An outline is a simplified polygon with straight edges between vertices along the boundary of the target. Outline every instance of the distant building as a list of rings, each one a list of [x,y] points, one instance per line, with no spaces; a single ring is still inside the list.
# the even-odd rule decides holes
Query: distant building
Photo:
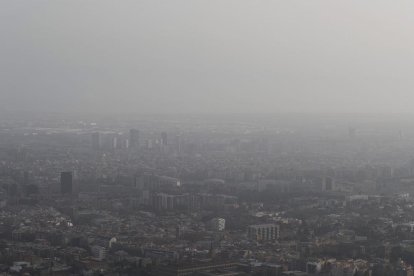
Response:
[[[213,219],[209,221],[208,225],[211,230],[216,231],[224,231],[225,229],[225,219],[223,218],[213,218]]]
[[[279,234],[280,228],[279,230],[279,225],[273,224],[261,224],[257,225],[249,225],[247,234],[249,239],[251,240],[262,241],[266,241],[275,240],[279,238]]]
[[[329,177],[324,177],[322,183],[322,191],[328,192],[329,191],[334,191],[335,189],[335,180],[333,178]]]
[[[168,145],[168,139],[167,134],[166,132],[162,132],[161,135],[161,145],[164,146]]]
[[[129,147],[132,148],[138,148],[139,146],[139,130],[135,129],[131,129],[129,133]]]
[[[102,261],[103,260],[106,258],[106,254],[107,252],[106,248],[101,246],[95,245],[96,246],[92,246],[91,250],[92,254],[92,256],[98,260]]]
[[[115,135],[115,137],[112,137],[112,149],[117,149],[118,147],[118,139]]]
[[[182,237],[182,226],[178,225],[176,228],[176,239],[178,239]]]
[[[96,133],[93,133],[91,137],[92,139],[92,148],[95,149],[100,149],[101,147],[101,140],[100,133],[98,132],[94,132]]]
[[[23,185],[28,185],[30,181],[29,180],[30,176],[29,178],[29,172],[25,171],[24,170],[23,177]]]
[[[173,195],[162,193],[157,193],[152,196],[152,207],[156,210],[171,210],[175,208],[175,195]]]
[[[182,185],[180,179],[175,178],[166,176],[160,176],[152,174],[143,174],[145,175],[136,176],[135,179],[135,187],[142,189],[153,191],[155,190],[158,191],[164,191],[178,188]]]
[[[72,194],[73,187],[72,178],[72,172],[62,172],[61,175],[60,179],[61,189],[61,193],[64,194]]]

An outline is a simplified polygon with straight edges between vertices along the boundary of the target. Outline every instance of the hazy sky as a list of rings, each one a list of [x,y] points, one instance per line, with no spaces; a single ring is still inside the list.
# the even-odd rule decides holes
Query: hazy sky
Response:
[[[147,0],[66,0],[0,0],[0,108],[10,110],[122,112],[237,112],[414,112],[414,1],[352,0],[333,1],[329,0],[294,0],[274,1],[246,0]]]

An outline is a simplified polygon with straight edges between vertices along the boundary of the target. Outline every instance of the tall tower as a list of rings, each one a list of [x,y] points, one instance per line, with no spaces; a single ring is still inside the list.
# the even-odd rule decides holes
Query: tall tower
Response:
[[[61,193],[64,194],[72,194],[73,189],[72,176],[72,172],[61,172],[60,182],[61,186]]]
[[[118,147],[118,139],[115,135],[113,138],[112,136],[112,143],[111,145],[112,149],[117,149]]]
[[[129,142],[129,147],[134,148],[138,148],[139,146],[139,130],[135,129],[131,129],[129,135],[130,133]]]
[[[101,145],[101,140],[100,133],[98,132],[94,132],[96,133],[93,133],[91,137],[92,141],[92,148],[95,149],[100,149]]]
[[[168,143],[167,133],[166,132],[162,132],[161,135],[161,145],[166,146]]]

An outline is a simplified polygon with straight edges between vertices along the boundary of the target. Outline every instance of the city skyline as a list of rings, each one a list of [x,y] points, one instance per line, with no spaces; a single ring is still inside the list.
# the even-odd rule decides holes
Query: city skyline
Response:
[[[0,5],[0,276],[28,275],[115,276],[414,276],[414,108],[413,78],[414,60],[414,2],[410,1],[248,0],[1,0]]]

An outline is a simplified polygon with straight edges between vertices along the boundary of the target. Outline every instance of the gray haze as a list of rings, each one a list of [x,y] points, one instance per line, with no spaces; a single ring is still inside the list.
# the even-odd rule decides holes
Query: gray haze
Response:
[[[264,112],[411,112],[413,107],[414,63],[414,1],[355,0],[338,1],[326,0],[296,1],[220,0],[110,1],[58,0],[34,1],[1,0],[0,6],[0,107],[4,110],[122,112],[235,112],[239,113]]]

